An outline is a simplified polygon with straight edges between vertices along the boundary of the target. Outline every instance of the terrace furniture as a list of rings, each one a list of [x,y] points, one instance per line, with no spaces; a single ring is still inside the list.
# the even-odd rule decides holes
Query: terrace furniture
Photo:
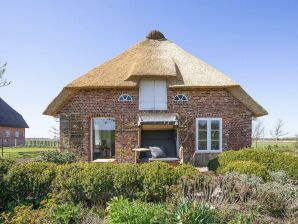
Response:
[[[132,149],[135,153],[135,163],[139,163],[140,161],[140,153],[143,152],[147,152],[151,150],[147,148],[134,148],[136,149]]]

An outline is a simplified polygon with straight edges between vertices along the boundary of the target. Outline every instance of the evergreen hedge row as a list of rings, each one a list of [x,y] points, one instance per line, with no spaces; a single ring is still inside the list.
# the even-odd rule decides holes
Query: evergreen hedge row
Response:
[[[208,165],[209,169],[218,172],[223,172],[226,167],[230,164],[237,161],[252,161],[258,163],[266,168],[268,172],[271,171],[279,171],[284,170],[290,177],[294,179],[298,179],[298,157],[296,156],[269,150],[267,149],[243,149],[236,151],[232,150],[226,151],[220,154],[216,157],[214,159],[210,160]]]
[[[131,199],[140,199],[148,201],[164,201],[170,194],[169,188],[177,183],[182,176],[193,176],[198,172],[195,168],[189,165],[183,165],[175,167],[165,163],[159,162],[146,163],[141,165],[135,164],[120,164],[106,163],[102,164],[96,163],[85,163],[81,162],[59,165],[54,163],[44,162],[27,162],[14,165],[7,160],[0,160],[1,190],[0,195],[5,195],[5,199],[1,197],[1,207],[8,206],[14,203],[31,203],[38,208],[40,202],[47,197],[49,193],[59,200],[72,203],[81,203],[90,206],[104,204],[113,197],[120,196]]]

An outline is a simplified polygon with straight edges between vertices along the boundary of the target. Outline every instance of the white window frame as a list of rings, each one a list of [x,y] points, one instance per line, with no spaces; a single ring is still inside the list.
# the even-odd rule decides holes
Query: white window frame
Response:
[[[11,131],[7,130],[5,132],[5,137],[8,138],[10,137],[10,132]]]
[[[18,138],[20,137],[20,135],[19,131],[15,131],[15,137]]]
[[[90,131],[89,129],[90,133],[89,131],[90,135],[90,160],[92,163],[93,159],[93,123],[94,119],[100,118],[101,119],[107,119],[114,120],[115,124],[115,132],[116,130],[116,119],[113,117],[99,117],[95,116],[97,117],[92,117],[90,121]],[[116,150],[116,132],[115,134],[115,152]]]
[[[141,80],[139,84],[139,110],[167,110],[167,84],[166,80]],[[148,106],[149,105],[144,104],[144,100],[142,96],[141,89],[142,85],[147,82],[152,82],[153,84],[152,88],[153,88],[151,92],[153,92],[152,93],[151,97],[153,98],[153,102],[152,105]],[[157,99],[161,99],[159,98],[163,96],[157,95],[156,94],[156,86],[161,83],[165,83],[165,98],[165,102],[159,103]]]
[[[218,153],[222,152],[222,134],[223,136],[222,129],[222,118],[205,118],[201,117],[203,118],[196,118],[196,153]],[[202,121],[207,121],[207,150],[199,150],[199,144],[198,146],[199,138],[199,133],[198,126],[198,122],[204,120]],[[220,130],[219,137],[219,150],[211,150],[211,121],[213,121],[214,120],[219,121],[219,132]]]

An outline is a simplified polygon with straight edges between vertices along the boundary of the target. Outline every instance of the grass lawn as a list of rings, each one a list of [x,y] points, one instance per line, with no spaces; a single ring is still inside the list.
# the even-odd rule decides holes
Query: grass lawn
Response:
[[[276,151],[288,153],[297,155],[298,157],[298,148],[295,142],[286,142],[280,141],[277,145],[275,141],[269,142],[265,142],[259,141],[257,145],[257,148],[271,148],[272,150],[276,150]],[[254,141],[251,147],[256,148],[256,145]]]
[[[26,159],[30,159],[34,158],[38,156],[40,152],[45,151],[49,151],[58,150],[55,148],[37,148],[19,147],[5,147],[3,151],[4,153],[4,158],[11,158]],[[2,152],[0,147],[0,155],[2,158]]]

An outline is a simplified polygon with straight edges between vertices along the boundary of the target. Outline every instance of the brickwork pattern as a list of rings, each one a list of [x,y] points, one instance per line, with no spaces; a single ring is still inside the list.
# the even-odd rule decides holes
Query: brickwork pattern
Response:
[[[223,121],[223,133],[222,137],[223,145],[223,150],[232,149],[238,149],[251,146],[252,118],[252,112],[246,108],[243,104],[223,89],[213,89],[195,90],[183,89],[185,90],[168,89],[168,111],[149,111],[152,113],[177,113],[179,117],[179,142],[183,146],[190,157],[195,151],[195,119],[201,117],[220,117]],[[60,109],[60,114],[73,114],[81,121],[83,130],[80,149],[75,149],[80,151],[83,159],[87,161],[91,160],[90,144],[91,142],[91,119],[95,117],[111,117],[115,119],[116,124],[115,137],[115,156],[118,161],[133,161],[134,155],[131,149],[138,146],[138,129],[137,125],[138,119],[138,114],[150,112],[148,111],[139,111],[139,94],[138,89],[117,90],[113,89],[103,89],[101,90],[82,90],[75,95],[71,100]],[[131,102],[119,102],[118,97],[125,93],[131,95],[134,100]],[[174,102],[174,96],[178,94],[185,94],[188,98],[188,102]]]
[[[25,143],[25,129],[23,128],[18,128],[4,127],[0,127],[0,141],[3,139],[3,146],[8,147],[13,146],[17,146],[24,145]],[[19,136],[16,135],[16,132],[20,133],[19,134]],[[0,142],[0,146],[1,146],[2,143]]]

